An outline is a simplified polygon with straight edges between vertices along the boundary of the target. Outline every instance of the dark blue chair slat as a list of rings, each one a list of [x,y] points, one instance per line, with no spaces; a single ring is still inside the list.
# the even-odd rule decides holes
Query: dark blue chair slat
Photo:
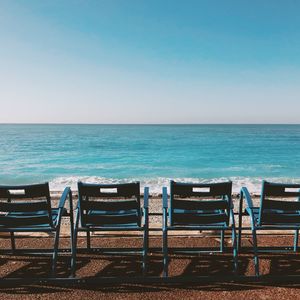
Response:
[[[263,213],[261,217],[261,223],[262,225],[283,224],[289,224],[296,223],[300,224],[300,214],[288,213],[279,213],[274,212],[276,213]]]
[[[139,186],[140,185],[136,183],[122,184],[109,184],[105,185],[97,184],[93,184],[79,183],[78,185],[80,188],[80,193],[82,197],[106,197],[110,198],[123,197],[130,197],[134,196],[139,197],[140,193]],[[104,191],[107,189],[116,189],[116,192]]]
[[[287,210],[300,210],[300,201],[290,201],[276,200],[264,199],[263,206],[264,209],[270,209]]]
[[[50,196],[48,183],[45,183],[41,184],[17,186],[0,186],[0,198],[20,199],[25,198],[50,197],[48,196]],[[12,190],[19,191],[17,190],[22,190],[25,192],[21,193],[11,193]]]
[[[175,209],[197,210],[208,210],[223,209],[227,209],[228,207],[228,201],[224,200],[194,200],[178,199],[174,198],[172,204],[172,208]]]
[[[111,215],[99,214],[96,212],[92,212],[89,214],[84,216],[84,223],[89,226],[94,225],[113,224],[130,224],[134,223],[138,225],[139,219],[137,214],[125,214]]]
[[[109,211],[113,211],[117,210],[118,211],[122,210],[135,209],[139,209],[139,203],[135,200],[126,201],[122,200],[104,201],[94,201],[91,200],[87,201],[81,201],[81,209],[86,210],[98,210]]]
[[[18,227],[37,226],[44,225],[46,224],[50,226],[50,219],[48,214],[38,215],[31,215],[11,214],[7,214],[9,215],[1,216],[0,220],[0,224],[1,226],[12,227]]]
[[[10,224],[6,225],[2,224],[2,221],[1,221],[3,217],[7,217],[7,215],[1,216],[0,217],[0,226],[10,227],[10,228],[15,226],[16,222],[15,223],[15,219],[20,217],[20,216],[24,218],[25,217],[30,218],[38,216],[39,217],[43,216],[47,217],[47,222],[43,223],[29,224],[30,225],[23,224],[23,228],[27,228],[29,225],[31,230],[35,228],[33,227],[44,226],[52,227],[50,223],[49,222],[49,217],[47,213],[47,211],[38,211],[40,212],[32,213],[34,212],[12,213],[8,214],[8,216],[14,221]],[[52,223],[55,223],[57,220],[59,209],[52,209]],[[68,215],[67,210],[68,209],[64,208],[62,210],[62,216],[66,216]],[[20,227],[20,225],[17,226]]]
[[[215,213],[209,214],[199,214],[179,213],[173,213],[173,224],[176,225],[181,225],[186,224],[184,225],[193,224],[193,225],[197,224],[201,225],[206,224],[210,224],[227,222],[228,217],[226,213],[221,213],[213,214]]]
[[[269,196],[288,197],[300,197],[300,191],[298,190],[292,191],[286,190],[289,189],[300,189],[300,184],[280,184],[272,183],[265,181],[263,185],[264,196]]]
[[[194,196],[199,197],[214,196],[231,195],[231,191],[232,185],[227,182],[225,183],[203,184],[190,184],[180,183],[172,181],[171,183],[172,187],[172,191],[173,195],[177,195],[181,197],[190,197]],[[208,191],[197,191],[193,190],[196,188],[207,188],[210,190]]]
[[[43,211],[48,210],[48,205],[47,201],[41,201],[37,202],[0,202],[0,212],[32,212]]]

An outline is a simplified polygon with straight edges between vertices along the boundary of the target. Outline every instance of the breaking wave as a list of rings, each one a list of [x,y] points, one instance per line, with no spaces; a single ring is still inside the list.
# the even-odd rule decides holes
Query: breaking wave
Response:
[[[162,177],[152,178],[127,178],[121,179],[109,178],[93,176],[69,176],[67,177],[59,177],[54,179],[50,182],[50,186],[51,190],[56,191],[62,191],[66,186],[70,186],[73,191],[77,191],[77,182],[79,181],[91,183],[103,183],[108,184],[140,181],[141,189],[148,186],[151,194],[161,194],[162,186],[169,186],[170,179],[177,181],[184,182],[204,183],[213,182],[219,182],[231,180],[233,183],[233,193],[239,193],[241,187],[246,186],[252,194],[259,194],[261,189],[261,183],[263,179],[273,182],[296,183],[300,183],[300,178],[295,179],[287,178],[256,178],[242,177],[214,178],[210,179],[198,178],[166,178]]]

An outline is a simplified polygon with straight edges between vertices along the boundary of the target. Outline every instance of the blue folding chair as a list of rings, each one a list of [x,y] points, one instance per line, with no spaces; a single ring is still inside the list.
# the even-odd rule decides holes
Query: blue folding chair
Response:
[[[232,236],[233,250],[234,270],[236,273],[238,267],[236,241],[236,235],[233,208],[232,199],[232,182],[200,184],[192,183],[183,183],[172,181],[170,183],[170,208],[168,205],[168,196],[166,187],[163,188],[163,264],[163,276],[168,277],[168,230],[215,230],[220,231],[221,237],[220,250],[215,252],[224,252],[224,230],[231,230]],[[208,252],[214,252],[210,250]]]
[[[72,196],[71,190],[67,187],[62,194],[57,208],[52,208],[48,182],[43,184],[8,186],[0,186],[0,232],[10,232],[11,238],[12,253],[22,253],[22,249],[16,249],[15,237],[14,232],[42,232],[55,233],[53,250],[51,250],[52,254],[52,276],[55,277],[56,273],[56,266],[58,255],[58,251],[61,221],[63,216],[70,216],[71,230],[71,248],[73,244],[73,219]],[[43,254],[45,249],[35,249],[34,253]],[[66,210],[65,205],[67,198],[69,198],[69,212]],[[31,251],[26,251],[29,255]]]
[[[142,262],[143,274],[146,274],[146,268],[148,248],[148,233],[149,229],[148,212],[149,188],[145,186],[144,193],[144,207],[141,209],[140,197],[140,182],[119,184],[93,184],[78,182],[78,198],[77,213],[75,222],[74,239],[74,251],[72,261],[72,276],[75,276],[76,268],[77,236],[80,231],[86,232],[87,236],[87,249],[91,249],[90,238],[91,240],[90,231],[103,231],[108,232],[121,231],[125,232],[132,231],[143,231],[143,248],[139,249],[135,248],[129,249],[130,253],[141,253],[143,258]]]
[[[274,230],[295,230],[294,237],[294,244],[291,249],[295,252],[297,252],[298,246],[298,237],[300,225],[300,184],[291,184],[271,183],[263,180],[259,207],[254,206],[251,196],[247,188],[243,187],[240,194],[239,217],[238,242],[238,249],[241,250],[242,228],[242,221],[243,215],[250,216],[253,245],[255,269],[255,275],[260,276],[259,267],[258,252],[269,252],[273,251],[280,252],[285,252],[289,249],[288,247],[273,249],[269,247],[257,247],[257,230],[265,230],[269,231]],[[245,199],[246,205],[245,211],[243,204]],[[296,198],[293,200],[290,198]]]

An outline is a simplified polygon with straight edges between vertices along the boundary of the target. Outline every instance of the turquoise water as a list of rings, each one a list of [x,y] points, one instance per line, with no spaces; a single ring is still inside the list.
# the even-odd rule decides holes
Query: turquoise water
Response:
[[[0,184],[14,184],[50,181],[52,188],[59,189],[68,184],[74,187],[79,178],[85,181],[121,182],[127,180],[141,180],[143,185],[150,185],[153,191],[160,191],[160,187],[168,182],[170,178],[187,181],[196,181],[232,179],[235,183],[236,190],[245,183],[253,190],[258,189],[262,178],[296,182],[300,181],[300,125],[0,125]]]

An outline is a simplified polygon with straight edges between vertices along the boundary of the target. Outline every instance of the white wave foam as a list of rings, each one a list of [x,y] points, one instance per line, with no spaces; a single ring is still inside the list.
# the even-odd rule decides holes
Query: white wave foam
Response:
[[[161,194],[162,186],[169,186],[170,178],[159,177],[155,178],[130,178],[120,179],[108,178],[93,176],[70,176],[68,177],[60,177],[56,178],[50,182],[50,186],[51,190],[56,191],[62,191],[66,186],[70,186],[73,191],[77,191],[77,182],[79,181],[93,183],[103,183],[107,184],[114,183],[120,183],[129,182],[140,181],[142,190],[147,185],[150,189],[151,194]],[[205,179],[201,178],[172,178],[173,180],[181,182],[207,183],[210,182],[219,182],[231,180],[233,183],[233,193],[239,193],[241,187],[246,186],[252,194],[259,194],[261,189],[261,183],[263,179],[273,182],[296,183],[300,183],[300,178],[260,178],[238,177],[232,177],[226,178],[222,177],[222,178]]]

